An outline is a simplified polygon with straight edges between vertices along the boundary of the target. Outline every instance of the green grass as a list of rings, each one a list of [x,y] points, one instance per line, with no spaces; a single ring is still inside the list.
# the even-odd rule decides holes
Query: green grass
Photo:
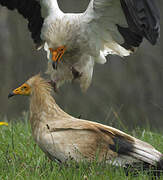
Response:
[[[95,162],[90,164],[86,163],[79,163],[78,169],[74,163],[72,163],[68,166],[64,165],[60,165],[55,162],[50,161],[39,148],[35,143],[32,138],[30,126],[28,122],[26,117],[24,122],[9,123],[8,127],[4,126],[0,126],[0,179],[5,180],[14,180],[18,179],[27,180],[38,180],[42,179],[55,180],[88,180],[86,179],[93,180],[149,180],[153,177],[142,172],[141,171],[137,177],[134,177],[131,173],[127,178],[123,168],[116,168],[109,165],[103,164],[99,164]],[[163,152],[163,137],[159,134],[148,131],[144,131],[137,129],[131,133],[129,133],[151,144],[156,147],[159,151]],[[163,179],[163,175],[162,177],[159,179]]]

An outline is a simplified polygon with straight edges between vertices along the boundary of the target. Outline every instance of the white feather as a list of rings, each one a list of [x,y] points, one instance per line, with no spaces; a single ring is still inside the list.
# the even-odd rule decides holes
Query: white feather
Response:
[[[42,40],[46,42],[44,48],[47,52],[47,56],[50,62],[52,57],[50,53],[49,48],[56,49],[61,46],[66,46],[67,51],[63,57],[63,63],[59,65],[57,71],[52,68],[52,64],[53,63],[49,62],[47,71],[50,75],[52,79],[56,82],[58,87],[67,81],[73,81],[72,67],[76,69],[82,75],[79,79],[80,86],[84,91],[88,88],[91,82],[93,72],[94,62],[102,64],[106,62],[105,56],[109,54],[115,54],[121,56],[128,56],[131,52],[123,48],[123,47],[119,44],[125,42],[118,30],[116,24],[120,24],[121,26],[126,27],[127,23],[120,4],[120,0],[92,0],[89,5],[87,9],[84,13],[80,14],[64,14],[59,8],[56,0],[41,0],[42,5],[44,10],[45,18],[41,33]]]

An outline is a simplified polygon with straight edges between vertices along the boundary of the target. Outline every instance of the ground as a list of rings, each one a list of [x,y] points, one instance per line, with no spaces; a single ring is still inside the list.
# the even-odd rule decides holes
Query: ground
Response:
[[[85,163],[80,163],[78,167],[73,163],[70,163],[69,166],[63,165],[59,165],[58,163],[50,161],[39,148],[35,143],[32,138],[31,131],[27,116],[26,116],[17,122],[10,122],[8,126],[0,126],[0,179],[4,180],[8,179],[9,180],[30,180],[28,179],[35,180],[55,180],[103,180],[148,180],[152,179],[152,175],[147,175],[147,173],[141,172],[135,177],[131,172],[127,177],[123,168],[116,168],[109,165],[103,164],[98,164],[96,161],[91,164]],[[153,145],[157,149],[163,153],[163,136],[157,133],[153,133],[149,130],[143,130],[137,127],[137,129],[129,133]],[[163,179],[163,175],[162,177],[159,179]]]

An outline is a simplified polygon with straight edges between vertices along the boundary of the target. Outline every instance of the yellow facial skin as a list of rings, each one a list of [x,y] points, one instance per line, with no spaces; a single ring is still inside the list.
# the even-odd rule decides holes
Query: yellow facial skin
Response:
[[[31,91],[31,89],[29,85],[25,83],[24,84],[17,88],[12,91],[8,96],[9,98],[15,95],[30,95]]]

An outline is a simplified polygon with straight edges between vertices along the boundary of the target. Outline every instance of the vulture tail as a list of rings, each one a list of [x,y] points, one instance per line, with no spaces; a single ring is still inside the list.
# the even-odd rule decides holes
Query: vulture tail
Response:
[[[135,138],[130,140],[129,139],[127,140],[123,137],[117,135],[117,136],[113,138],[114,144],[115,145],[110,145],[110,148],[118,153],[118,156],[116,164],[118,164],[118,163],[123,166],[127,169],[132,170],[132,172],[137,172],[137,170],[145,170],[151,172],[156,176],[160,176],[160,173],[163,173],[163,154],[155,149],[154,147],[147,143],[142,141]]]

